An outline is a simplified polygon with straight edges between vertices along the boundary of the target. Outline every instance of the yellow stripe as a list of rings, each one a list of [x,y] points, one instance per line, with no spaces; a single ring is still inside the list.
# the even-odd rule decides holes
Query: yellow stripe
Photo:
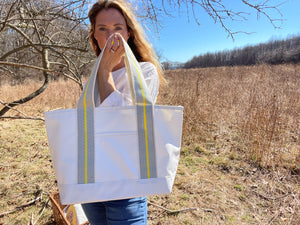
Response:
[[[137,66],[134,60],[133,60],[138,76],[143,98],[143,102],[144,118],[145,135],[146,154],[147,168],[147,174],[149,179],[150,177],[150,171],[149,154],[148,137],[147,129],[147,125],[146,108],[146,103],[145,96],[141,80],[140,74],[138,70]]]
[[[87,182],[87,156],[88,144],[87,137],[88,139],[87,134],[87,114],[86,109],[87,111],[86,102],[86,96],[88,88],[91,78],[91,75],[90,77],[86,87],[83,99],[84,111],[84,123],[85,139],[85,185]]]

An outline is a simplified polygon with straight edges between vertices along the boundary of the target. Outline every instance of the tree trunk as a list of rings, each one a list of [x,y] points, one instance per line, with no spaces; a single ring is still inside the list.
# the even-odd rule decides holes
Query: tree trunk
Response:
[[[29,101],[41,94],[41,93],[45,91],[49,84],[49,76],[47,72],[43,71],[44,78],[44,82],[42,86],[37,90],[29,95],[23,98],[10,103],[9,103],[0,110],[0,117],[4,115],[6,113],[13,107],[19,105],[20,105]],[[49,69],[48,52],[48,50],[47,49],[43,49],[42,54],[43,69]]]

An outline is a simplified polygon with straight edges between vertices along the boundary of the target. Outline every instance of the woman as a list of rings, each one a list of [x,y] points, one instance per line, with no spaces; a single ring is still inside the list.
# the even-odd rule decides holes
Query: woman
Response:
[[[120,35],[126,40],[140,64],[146,83],[155,103],[158,93],[159,81],[165,82],[162,75],[162,70],[155,54],[151,46],[146,40],[141,26],[136,20],[133,11],[125,0],[100,0],[89,10],[89,18],[91,23],[90,32],[90,43],[96,55],[98,56],[107,42],[107,44],[102,57],[98,71],[99,98],[98,107],[128,105],[132,104],[130,90],[123,57],[124,51],[124,47]],[[119,225],[133,224],[138,225],[147,224],[147,201],[146,197],[137,198],[95,203],[81,204],[91,225],[98,224],[121,224]]]

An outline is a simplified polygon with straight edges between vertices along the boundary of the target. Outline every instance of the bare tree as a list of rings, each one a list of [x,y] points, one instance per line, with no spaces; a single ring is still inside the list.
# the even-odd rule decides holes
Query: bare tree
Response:
[[[184,11],[188,20],[191,18],[200,26],[200,15],[204,13],[208,14],[214,22],[222,26],[231,38],[234,39],[234,35],[238,33],[248,33],[244,31],[235,31],[228,25],[228,21],[239,21],[244,22],[248,20],[252,13],[256,13],[257,17],[264,16],[272,24],[274,28],[279,28],[283,20],[283,15],[278,8],[287,1],[267,0],[240,0],[236,1],[220,0],[163,0],[159,1],[149,0],[141,0],[143,7],[142,13],[144,18],[151,19],[155,25],[160,24],[159,21],[161,17],[165,15],[169,16],[173,16],[177,13]],[[243,5],[248,10],[241,11],[235,7],[236,3]],[[278,15],[274,18],[270,15]]]
[[[87,26],[85,23],[87,7],[88,3],[84,0],[5,0],[0,2],[0,39],[2,48],[0,52],[0,71],[7,73],[11,76],[21,79],[20,74],[27,74],[33,70],[39,71],[40,76],[44,78],[44,82],[40,88],[24,98],[8,103],[3,104],[4,106],[0,111],[0,116],[2,116],[13,107],[17,105],[22,104],[36,97],[46,89],[49,83],[49,75],[55,76],[59,75],[71,79],[77,83],[82,87],[81,77],[83,69],[90,61],[92,58],[89,50]]]

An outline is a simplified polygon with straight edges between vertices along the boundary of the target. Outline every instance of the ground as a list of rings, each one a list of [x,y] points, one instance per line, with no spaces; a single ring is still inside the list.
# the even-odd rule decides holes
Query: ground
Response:
[[[299,114],[299,65],[273,67],[267,66],[200,69],[166,71],[166,77],[170,84],[161,88],[158,104],[184,105],[184,122],[181,155],[178,170],[171,195],[154,196],[148,197],[148,224],[295,224],[300,224],[300,181]],[[40,120],[0,119],[0,224],[26,224],[37,221],[37,224],[55,224],[48,195],[57,191],[57,184],[49,150],[44,122]],[[71,86],[70,82],[61,81],[52,83],[48,90],[37,99],[18,109],[29,115],[42,118],[44,111],[60,107],[69,108],[74,106],[81,91]],[[30,83],[24,86],[0,86],[1,100],[6,102],[34,89],[39,85]],[[19,113],[12,111],[9,116],[19,115]]]

